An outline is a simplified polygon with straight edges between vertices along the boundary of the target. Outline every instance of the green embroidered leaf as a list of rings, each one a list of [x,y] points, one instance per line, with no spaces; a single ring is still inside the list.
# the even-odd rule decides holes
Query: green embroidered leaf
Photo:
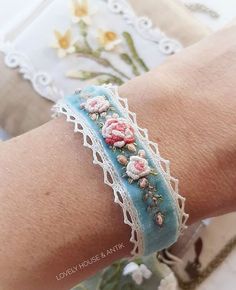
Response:
[[[82,36],[87,36],[87,27],[88,27],[86,23],[82,20],[79,21],[80,32]]]
[[[149,71],[148,67],[147,66],[144,62],[143,59],[141,59],[135,47],[133,39],[130,33],[126,31],[127,32],[123,32],[123,37],[124,37],[127,44],[132,55],[132,56],[134,59],[140,66],[144,71]]]
[[[131,66],[132,67],[132,71],[136,76],[140,75],[140,74],[136,66],[131,58],[128,54],[124,53],[120,54],[121,59],[127,64]]]
[[[108,282],[105,286],[104,284],[104,287],[100,288],[100,290],[117,290],[118,288],[118,283],[119,285],[118,281],[113,281],[109,283]]]

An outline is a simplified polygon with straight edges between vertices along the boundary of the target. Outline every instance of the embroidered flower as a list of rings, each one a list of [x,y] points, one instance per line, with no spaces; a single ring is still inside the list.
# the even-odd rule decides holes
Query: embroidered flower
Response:
[[[147,175],[151,172],[151,169],[148,164],[147,160],[141,157],[137,156],[131,156],[126,169],[126,174],[131,178],[134,180],[136,180]]]
[[[146,188],[149,184],[148,180],[145,178],[143,178],[139,180],[139,184],[140,188]]]
[[[145,158],[146,154],[146,152],[142,149],[141,148],[138,152],[138,156],[143,157],[141,158]]]
[[[75,45],[74,47],[75,41],[72,40],[72,34],[71,29],[69,29],[63,34],[56,30],[54,32],[56,40],[56,41],[52,46],[52,47],[57,49],[58,51],[58,56],[62,58],[68,54],[74,53],[75,51]]]
[[[170,273],[170,274],[161,280],[160,284],[157,289],[158,290],[176,290],[178,289],[177,285],[177,281],[173,273]]]
[[[95,13],[95,12],[90,9],[89,8],[88,1],[86,0],[72,0],[71,2],[70,9],[71,7],[72,21],[73,23],[77,23],[81,21],[82,21],[88,25],[92,24],[91,23],[91,15]]]
[[[134,262],[130,262],[130,263],[126,265],[123,271],[123,275],[127,275],[131,274],[132,278],[137,285],[141,285],[143,281],[143,278],[148,279],[151,277],[152,273],[147,267],[147,266],[143,264],[139,265]]]
[[[114,48],[122,42],[121,38],[118,35],[118,34],[113,31],[105,30],[101,30],[101,28],[98,32],[98,40],[102,48],[103,48],[108,51],[114,50]]]
[[[155,220],[158,225],[161,226],[163,225],[164,221],[164,216],[161,212],[157,212],[155,216]],[[157,204],[157,200],[156,198],[156,202]]]
[[[134,130],[133,128],[125,119],[121,118],[110,118],[108,119],[107,119],[102,129],[102,134],[105,139],[105,142],[110,145],[113,146],[120,148],[127,144],[133,143],[135,141],[134,134]]]
[[[86,101],[85,103],[81,104],[82,109],[83,108],[90,113],[99,113],[106,112],[108,109],[110,105],[109,101],[103,96],[98,96],[91,98]]]
[[[133,144],[129,144],[128,143],[127,148],[130,152],[136,152],[136,146]]]
[[[117,158],[117,160],[120,164],[125,166],[128,162],[127,157],[123,155],[118,155]]]

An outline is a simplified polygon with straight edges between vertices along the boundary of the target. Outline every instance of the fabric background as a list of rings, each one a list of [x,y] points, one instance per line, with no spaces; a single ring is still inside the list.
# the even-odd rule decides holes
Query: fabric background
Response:
[[[17,71],[6,68],[4,64],[4,57],[1,53],[0,58],[0,70],[1,74],[0,83],[0,126],[8,132],[12,136],[16,136],[40,125],[48,121],[51,115],[50,110],[51,102],[40,97],[37,94],[32,88],[30,83],[22,80],[22,78]],[[160,28],[168,35],[180,41],[183,46],[187,46],[199,40],[208,34],[210,31],[191,17],[191,16],[184,6],[180,3],[170,0],[150,0],[146,1],[138,0],[131,0],[130,2],[138,15],[145,15],[152,19],[153,23]]]
[[[7,131],[9,135],[16,136],[37,127],[42,124],[50,120],[51,116],[50,108],[52,104],[51,102],[38,96],[38,95],[32,88],[31,84],[27,81],[22,80],[22,76],[15,70],[6,67],[4,63],[4,58],[2,54],[0,57],[0,75],[1,73],[0,82],[0,126]]]

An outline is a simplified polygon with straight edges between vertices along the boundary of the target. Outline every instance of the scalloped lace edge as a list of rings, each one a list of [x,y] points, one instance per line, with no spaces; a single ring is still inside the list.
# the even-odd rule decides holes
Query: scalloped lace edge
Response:
[[[126,191],[119,176],[114,169],[107,156],[100,141],[94,134],[92,129],[88,126],[81,116],[80,117],[76,114],[73,111],[63,100],[59,100],[53,107],[53,111],[55,112],[54,117],[62,114],[66,116],[66,121],[74,124],[74,133],[78,132],[82,134],[83,138],[83,145],[86,147],[91,149],[93,154],[93,163],[98,165],[102,168],[104,177],[104,183],[111,187],[113,191],[114,197],[114,202],[119,204],[123,211],[124,223],[130,226],[131,232],[130,242],[133,243],[133,248],[130,254],[134,257],[138,256],[142,256],[144,252],[144,242],[141,227],[139,220],[137,211],[133,204],[131,199],[127,195]]]
[[[83,136],[83,145],[91,149],[93,153],[93,163],[99,165],[103,169],[104,177],[104,183],[108,185],[113,189],[114,197],[114,201],[120,205],[122,209],[124,217],[124,223],[130,226],[131,230],[131,235],[130,240],[134,245],[130,255],[135,256],[141,256],[144,252],[144,242],[140,224],[139,223],[138,214],[131,200],[128,198],[119,176],[118,176],[105,153],[102,145],[93,133],[93,132],[82,118],[79,118],[62,99],[53,107],[53,111],[57,114],[62,114],[66,115],[66,121],[74,123],[74,132],[80,132]],[[118,93],[118,87],[110,84],[107,85],[103,85],[103,87],[110,90],[113,98],[118,104],[129,121],[135,129],[140,140],[147,146],[151,153],[153,160],[160,170],[168,185],[176,207],[179,225],[178,230],[178,237],[187,227],[186,223],[189,216],[185,211],[185,198],[180,195],[178,191],[178,179],[171,176],[170,169],[170,164],[169,160],[163,159],[160,155],[157,143],[149,141],[148,132],[147,128],[140,128],[137,123],[136,114],[129,110],[128,102],[126,98],[121,98]],[[112,183],[109,179],[109,175],[112,180]]]
[[[179,194],[178,187],[179,182],[177,178],[172,177],[170,171],[170,161],[163,158],[160,155],[157,143],[150,141],[149,142],[148,131],[146,128],[140,128],[137,123],[136,114],[129,110],[128,101],[126,98],[121,98],[119,95],[117,86],[113,86],[111,84],[103,85],[105,88],[110,89],[113,95],[113,98],[117,100],[124,113],[138,133],[140,140],[142,140],[148,148],[152,154],[152,158],[156,165],[160,168],[161,172],[167,183],[170,189],[171,194],[174,200],[178,215],[179,226],[178,231],[178,235],[182,234],[187,227],[186,223],[188,219],[189,215],[185,211],[185,198]]]

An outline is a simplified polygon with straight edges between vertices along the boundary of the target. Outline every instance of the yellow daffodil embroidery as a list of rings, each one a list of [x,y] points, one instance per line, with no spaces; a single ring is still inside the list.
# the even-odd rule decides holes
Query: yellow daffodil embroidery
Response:
[[[130,67],[130,73],[136,76],[140,74],[140,68],[145,71],[148,71],[148,68],[140,57],[137,51],[132,37],[130,33],[126,31],[119,34],[106,26],[99,28],[100,24],[94,27],[89,25],[91,21],[91,16],[97,11],[96,7],[92,6],[90,0],[69,0],[71,9],[72,23],[67,30],[63,32],[56,30],[54,31],[55,41],[51,46],[57,50],[58,57],[62,58],[69,54],[75,53],[74,55],[77,59],[82,58],[90,60],[96,63],[99,67],[99,69],[93,70],[82,70],[79,68],[70,70],[65,73],[66,77],[86,81],[95,82],[100,84],[105,82],[120,85],[125,81],[131,78],[130,74],[122,71],[119,67],[116,67],[110,59],[111,56],[116,54],[125,65]],[[96,22],[96,17],[94,17],[94,22]],[[72,32],[77,37],[72,36]]]
[[[75,41],[72,40],[72,34],[71,29],[69,29],[63,34],[55,29],[54,33],[56,40],[56,41],[52,46],[52,47],[57,49],[58,53],[58,56],[61,58],[67,55],[75,52],[75,45],[74,47]]]
[[[72,0],[71,2],[70,9],[71,7],[72,21],[73,23],[77,23],[81,21],[85,22],[88,25],[92,24],[91,23],[91,15],[95,12],[91,10],[88,4],[88,1],[86,0]]]
[[[105,50],[109,51],[113,50],[116,46],[122,42],[117,33],[113,32],[114,31],[104,30],[99,30],[98,33],[98,40],[102,48],[106,49]]]

